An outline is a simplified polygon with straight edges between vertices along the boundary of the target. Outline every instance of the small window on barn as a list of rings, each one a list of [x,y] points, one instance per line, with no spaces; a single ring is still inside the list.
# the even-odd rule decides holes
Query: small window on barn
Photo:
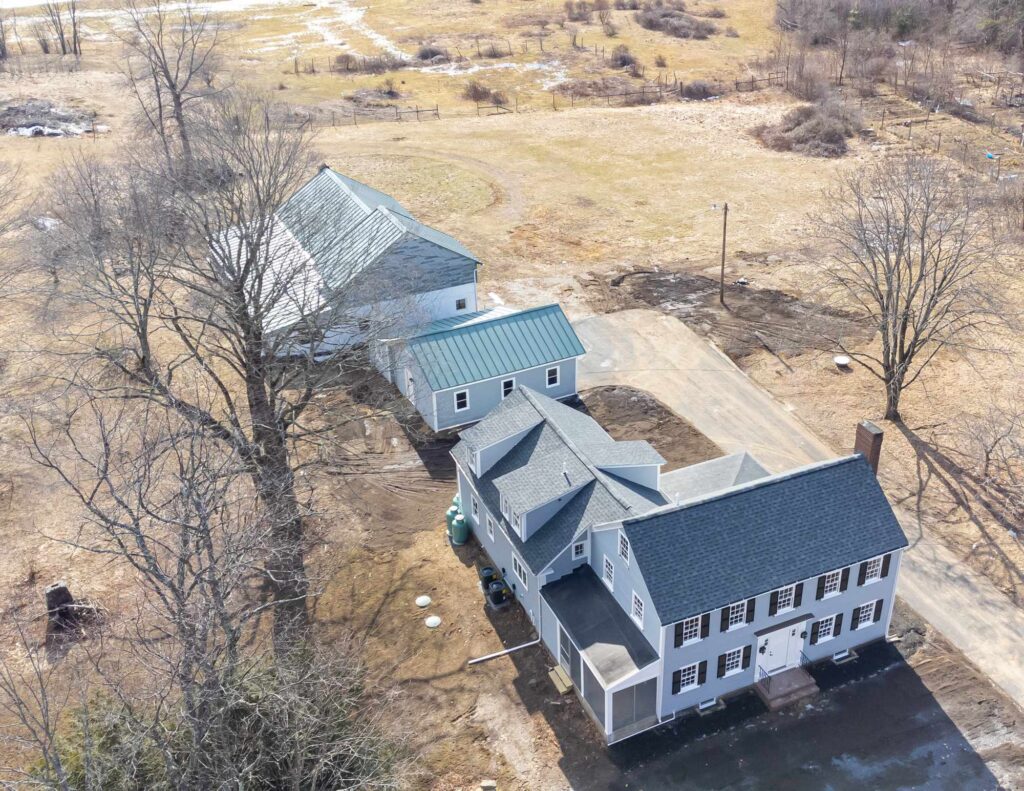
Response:
[[[464,411],[469,409],[469,394],[468,390],[463,390],[455,393],[454,396],[454,401],[455,411],[458,412]]]
[[[467,300],[464,298],[458,298],[456,301],[456,310],[460,311],[466,309],[467,305]]]
[[[556,366],[547,369],[546,374],[546,386],[549,388],[558,386],[560,382],[560,368]]]
[[[505,399],[513,393],[515,389],[515,378],[508,378],[510,379],[503,380],[501,385],[502,399]]]

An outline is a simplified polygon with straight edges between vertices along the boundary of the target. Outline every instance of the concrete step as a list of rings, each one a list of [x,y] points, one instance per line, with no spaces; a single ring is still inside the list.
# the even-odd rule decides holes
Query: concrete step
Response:
[[[773,676],[765,682],[759,682],[755,684],[755,690],[760,698],[771,711],[775,711],[816,696],[819,690],[813,678],[802,668],[793,668]]]

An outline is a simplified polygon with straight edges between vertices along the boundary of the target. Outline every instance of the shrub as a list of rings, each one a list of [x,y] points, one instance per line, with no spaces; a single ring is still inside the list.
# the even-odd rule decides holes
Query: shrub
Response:
[[[690,83],[681,85],[680,88],[680,95],[684,98],[694,100],[701,100],[709,98],[717,94],[712,85],[704,81],[697,80]]]
[[[489,88],[476,80],[470,80],[467,84],[463,91],[463,97],[469,100],[479,103],[487,103],[504,106],[508,103],[507,97],[503,92]]]
[[[664,68],[667,67],[667,59],[662,55],[660,54],[655,57],[655,65],[660,68]]]
[[[623,45],[618,45],[612,52],[610,61],[613,66],[620,68],[632,67],[637,63],[637,59],[631,53],[627,46]]]
[[[693,12],[695,16],[718,19],[727,17],[725,10],[717,6],[712,6],[712,7]]]
[[[697,18],[686,12],[686,7],[682,0],[654,0],[644,4],[643,8],[636,15],[637,22],[646,29],[660,31],[672,36],[680,38],[705,39],[718,31],[712,22]]]
[[[422,61],[429,61],[435,58],[446,54],[444,50],[434,45],[421,45],[417,52],[417,58]]]
[[[566,0],[564,5],[566,17],[569,21],[590,23],[593,11],[593,6],[585,0]]]
[[[848,151],[847,139],[853,136],[861,126],[859,117],[836,102],[825,102],[814,105],[804,105],[787,112],[777,125],[762,125],[755,130],[756,136],[768,147],[778,151],[792,151],[810,156],[827,157],[840,157]]]
[[[735,38],[739,37],[739,33],[735,28],[731,26],[727,26],[724,32],[725,37]]]

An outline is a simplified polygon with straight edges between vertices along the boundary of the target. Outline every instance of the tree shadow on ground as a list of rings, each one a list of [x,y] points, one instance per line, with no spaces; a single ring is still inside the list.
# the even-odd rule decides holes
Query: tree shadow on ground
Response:
[[[913,506],[916,519],[921,525],[927,518],[924,508],[925,493],[934,483],[937,487],[930,497],[932,502],[944,498],[946,503],[937,516],[941,523],[956,524],[966,518],[985,540],[975,543],[967,557],[980,557],[981,552],[988,553],[983,562],[997,564],[1011,588],[1011,598],[1020,605],[1024,591],[1024,571],[1016,560],[1008,555],[999,544],[996,531],[1017,531],[1020,527],[1001,501],[991,495],[976,472],[964,466],[957,458],[961,456],[955,449],[924,438],[903,423],[895,423],[915,452],[917,483]]]

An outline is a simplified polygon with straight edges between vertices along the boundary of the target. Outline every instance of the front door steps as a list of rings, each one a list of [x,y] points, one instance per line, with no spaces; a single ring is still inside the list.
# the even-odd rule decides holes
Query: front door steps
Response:
[[[795,667],[763,679],[754,685],[755,691],[770,711],[776,711],[794,703],[812,698],[817,695],[819,689],[812,676],[803,667]]]

